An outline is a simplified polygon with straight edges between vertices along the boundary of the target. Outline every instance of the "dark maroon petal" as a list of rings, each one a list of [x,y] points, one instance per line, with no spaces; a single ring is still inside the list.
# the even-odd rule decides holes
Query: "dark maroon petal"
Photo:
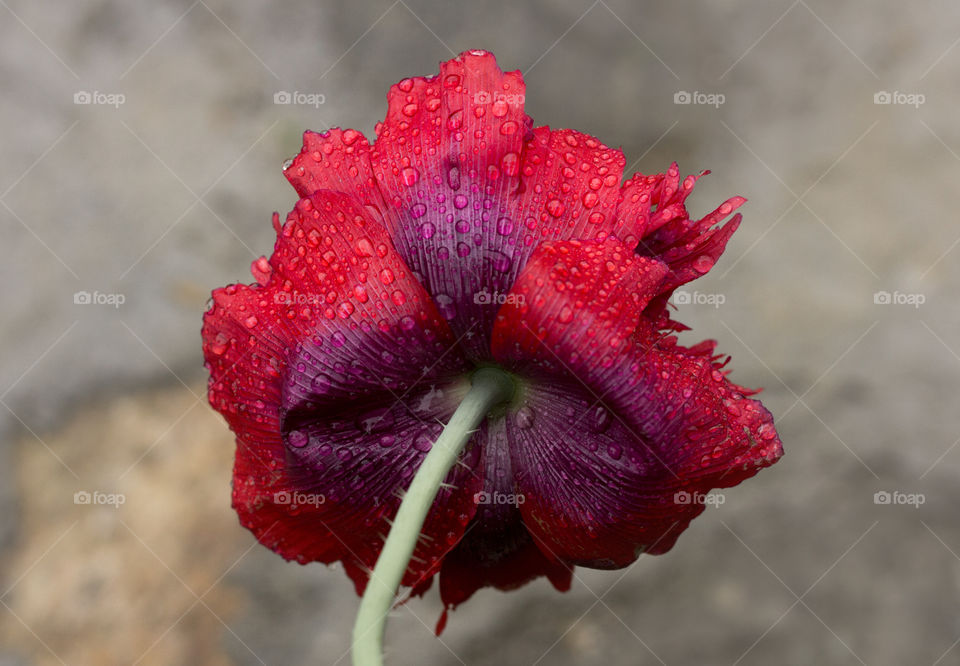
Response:
[[[532,498],[521,507],[527,525],[535,537],[550,545],[554,556],[594,566],[623,566],[644,549],[657,554],[670,548],[677,535],[702,508],[701,503],[677,501],[677,492],[704,493],[713,488],[734,485],[775,461],[783,452],[769,413],[757,401],[746,398],[742,389],[726,381],[709,342],[687,350],[661,334],[642,312],[667,278],[668,268],[656,260],[635,255],[619,239],[600,242],[570,241],[544,244],[532,258],[511,292],[517,304],[502,307],[493,335],[494,356],[507,367],[531,379],[529,414],[517,412],[518,424],[508,432],[519,439],[512,445],[518,488]],[[559,410],[578,383],[613,422],[607,445],[581,430],[567,430]],[[519,426],[533,419],[541,425],[527,432]],[[584,407],[570,404],[573,414]]]
[[[572,573],[571,565],[546,554],[536,546],[523,521],[519,508],[524,498],[516,485],[507,420],[501,417],[491,419],[483,424],[475,438],[475,442],[481,442],[481,459],[475,468],[483,478],[481,488],[474,496],[476,512],[461,541],[444,559],[440,577],[440,593],[446,609],[451,609],[468,599],[478,589],[488,586],[503,590],[514,589],[540,576],[546,576],[557,589],[563,591],[569,589]]]
[[[523,402],[510,416],[510,446],[523,520],[543,551],[550,557],[593,568],[620,568],[634,561],[647,548],[670,547],[676,538],[678,522],[685,524],[702,510],[702,506],[676,504],[674,495],[685,488],[684,482],[665,466],[657,443],[635,431],[597,395],[574,379],[568,377],[530,383]]]

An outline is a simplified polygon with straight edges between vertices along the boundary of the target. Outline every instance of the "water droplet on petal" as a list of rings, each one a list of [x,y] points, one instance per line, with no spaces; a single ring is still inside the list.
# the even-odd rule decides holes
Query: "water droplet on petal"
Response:
[[[331,378],[327,374],[320,373],[315,376],[311,382],[311,388],[314,392],[321,393],[325,393],[330,389],[332,382]]]
[[[457,190],[461,187],[460,178],[460,172],[459,167],[455,166],[451,166],[448,171],[447,176],[447,180],[449,187],[453,190]]]
[[[287,441],[290,446],[297,448],[301,448],[307,445],[309,438],[305,433],[299,430],[293,430],[287,434]]]
[[[389,285],[394,281],[395,277],[391,269],[385,267],[380,273],[379,277],[381,281],[384,285]]]
[[[514,227],[513,221],[508,217],[505,216],[500,218],[497,223],[497,232],[500,234],[505,236],[510,234],[513,231]]]
[[[534,414],[530,408],[523,406],[518,409],[514,416],[514,422],[516,426],[521,429],[528,429],[533,425],[534,419]]]
[[[374,252],[373,246],[370,240],[364,237],[359,239],[356,244],[356,252],[358,256],[365,257],[373,256]]]
[[[427,452],[431,450],[433,443],[433,439],[428,431],[424,430],[417,434],[413,442],[416,449],[422,452]]]
[[[516,152],[507,152],[501,159],[501,167],[505,175],[510,176],[515,176],[519,171],[520,160]]]
[[[510,269],[511,261],[509,257],[501,251],[491,250],[487,252],[491,260],[492,267],[496,272],[505,273]]]
[[[382,447],[389,447],[393,445],[396,441],[396,437],[391,434],[386,434],[380,437],[379,442]]]
[[[713,267],[715,262],[713,258],[707,255],[701,255],[693,262],[693,268],[700,273],[706,273]]]
[[[216,336],[213,343],[210,346],[211,352],[218,356],[223,355],[229,347],[229,340],[223,332],[219,332]]]
[[[762,424],[758,430],[761,439],[768,441],[776,437],[776,433],[775,429],[772,425],[768,423]]]
[[[401,170],[401,175],[403,183],[407,186],[411,186],[419,180],[420,175],[418,170],[413,167],[406,167]]]
[[[563,204],[557,199],[552,199],[547,203],[546,207],[547,211],[550,215],[554,217],[558,217],[563,214],[565,209]]]
[[[425,222],[420,228],[419,232],[421,237],[425,240],[430,239],[436,233],[436,228],[434,224],[430,222]]]
[[[591,419],[591,425],[594,431],[600,433],[605,432],[609,427],[612,420],[609,412],[604,406],[597,406],[594,410]]]
[[[453,131],[457,130],[461,128],[463,123],[463,114],[462,110],[456,110],[449,115],[447,119],[447,128]]]
[[[427,210],[426,205],[422,203],[418,203],[411,207],[410,212],[411,217],[415,219],[419,218],[426,214]]]

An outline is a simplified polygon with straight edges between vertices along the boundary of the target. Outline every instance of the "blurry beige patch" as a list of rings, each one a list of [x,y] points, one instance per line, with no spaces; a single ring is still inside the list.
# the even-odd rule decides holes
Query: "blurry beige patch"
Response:
[[[49,450],[31,436],[18,443],[17,469],[22,515],[22,531],[11,557],[3,563],[11,588],[0,600],[12,611],[0,625],[0,642],[37,664],[103,665],[114,664],[229,664],[225,649],[230,641],[243,641],[228,628],[243,603],[240,594],[222,579],[256,542],[238,524],[229,502],[234,439],[221,418],[208,407],[202,386],[154,391],[88,406],[61,431],[43,435]]]

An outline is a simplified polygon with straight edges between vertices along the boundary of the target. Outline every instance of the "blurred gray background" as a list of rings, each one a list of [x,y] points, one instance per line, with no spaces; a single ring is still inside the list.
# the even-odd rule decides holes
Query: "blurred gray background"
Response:
[[[345,126],[372,134],[391,84],[406,76],[434,74],[438,62],[468,48],[492,49],[503,68],[525,72],[528,112],[538,124],[580,129],[624,150],[632,171],[660,172],[676,159],[685,173],[713,170],[697,187],[691,210],[702,215],[733,193],[748,197],[742,226],[711,275],[690,285],[676,317],[694,327],[684,342],[715,336],[741,384],[766,387],[762,398],[775,415],[788,455],[699,517],[671,552],[614,573],[578,570],[572,591],[561,596],[542,579],[510,595],[486,589],[454,613],[441,641],[431,635],[441,606],[435,592],[396,611],[387,631],[389,664],[758,664],[960,664],[960,453],[957,181],[960,173],[960,6],[952,2],[626,2],[447,3],[422,1],[261,3],[217,0],[35,2],[0,0],[0,231],[3,241],[0,395],[0,664],[348,664],[348,635],[358,601],[343,572],[283,562],[239,527],[228,503],[232,436],[206,403],[199,331],[206,299],[213,287],[249,279],[250,260],[273,249],[270,215],[295,203],[280,164],[299,151],[301,130]],[[74,492],[122,493],[122,506],[74,504]],[[278,91],[323,95],[317,106],[274,104]],[[84,290],[98,303],[74,303]]]

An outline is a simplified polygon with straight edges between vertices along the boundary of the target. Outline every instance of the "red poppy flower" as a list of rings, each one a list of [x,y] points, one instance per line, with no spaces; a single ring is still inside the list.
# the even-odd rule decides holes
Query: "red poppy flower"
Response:
[[[698,177],[681,178],[675,163],[664,175],[635,175],[622,183],[624,155],[586,134],[533,126],[523,107],[524,83],[519,72],[501,73],[492,54],[473,50],[443,64],[437,77],[405,79],[390,89],[388,114],[372,144],[355,129],[305,132],[303,150],[283,170],[301,198],[283,224],[273,216],[278,236],[272,257],[252,263],[256,284],[217,288],[202,327],[210,400],[237,435],[232,503],[244,524],[266,546],[299,563],[339,561],[362,593],[406,486],[468,387],[475,368],[494,365],[518,378],[516,399],[488,416],[449,474],[427,517],[402,583],[421,594],[439,573],[441,600],[451,608],[485,585],[508,590],[545,575],[559,591],[569,589],[573,566],[623,568],[643,553],[664,554],[704,506],[698,499],[713,488],[734,486],[783,455],[770,413],[747,390],[730,382],[713,340],[684,348],[673,334],[687,328],[670,317],[667,300],[677,287],[704,274],[714,265],[740,221],[739,213],[718,227],[745,199],[734,196],[701,220],[690,220],[684,204]]]

